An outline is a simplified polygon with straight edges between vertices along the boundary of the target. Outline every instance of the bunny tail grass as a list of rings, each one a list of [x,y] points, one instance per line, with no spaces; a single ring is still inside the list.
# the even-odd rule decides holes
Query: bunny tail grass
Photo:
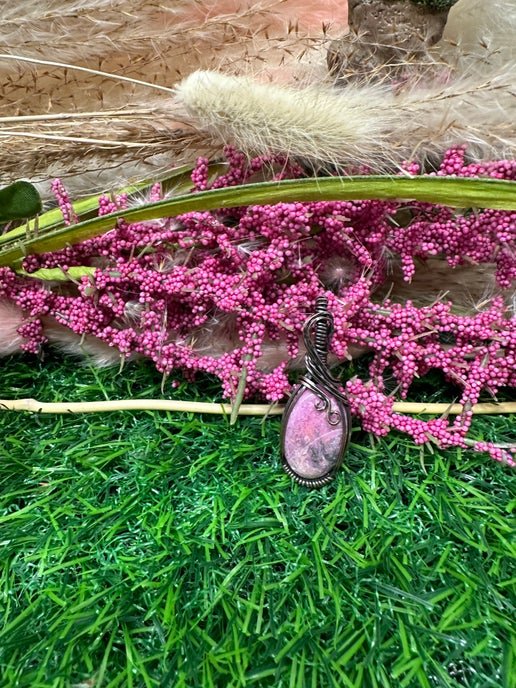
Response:
[[[385,105],[394,99],[385,89],[348,87],[341,92],[324,88],[311,87],[300,89],[258,83],[247,77],[230,76],[210,71],[197,71],[185,79],[177,88],[178,98],[198,126],[217,138],[221,138],[246,152],[264,154],[284,153],[311,161],[372,163],[387,146],[387,135],[394,125],[395,110]]]
[[[137,81],[172,85],[196,69],[221,69],[235,71],[268,72],[305,58],[307,52],[316,58],[328,36],[340,35],[346,26],[347,4],[336,0],[319,0],[316,10],[310,0],[147,0],[136,3],[132,0],[19,0],[2,3],[2,20],[0,24],[0,52],[14,56],[10,62],[3,61],[0,65],[2,92],[0,111],[31,113],[81,110],[122,105],[130,100],[147,98],[150,90]],[[122,80],[118,83],[76,71],[77,66],[116,74],[134,80],[133,86]],[[68,71],[44,63],[29,65],[16,61],[15,55],[70,64]]]
[[[503,72],[491,78],[464,77],[449,85],[422,89],[418,88],[396,95],[384,86],[363,86],[349,85],[340,90],[318,87],[299,89],[257,83],[245,77],[228,76],[210,71],[195,72],[185,79],[177,89],[178,97],[199,128],[204,129],[216,138],[230,142],[246,152],[264,154],[284,153],[316,163],[366,165],[375,170],[415,157],[422,158],[443,151],[455,144],[468,144],[473,154],[480,159],[513,156],[516,145],[516,128],[514,122],[514,95],[512,89],[513,65],[508,65]]]
[[[283,80],[310,71],[315,63],[324,71],[324,47],[329,38],[343,34],[347,19],[347,3],[334,0],[287,0],[146,0],[135,4],[133,0],[23,0],[3,4],[0,25],[0,119],[0,174],[6,183],[22,176],[45,184],[41,191],[48,198],[48,179],[62,176],[72,194],[92,193],[156,175],[182,162],[192,163],[197,156],[220,153],[221,141],[214,147],[206,147],[206,136],[186,127],[186,131],[178,131],[171,92],[173,85],[196,69],[219,69]],[[28,121],[29,116],[51,115],[48,120]]]

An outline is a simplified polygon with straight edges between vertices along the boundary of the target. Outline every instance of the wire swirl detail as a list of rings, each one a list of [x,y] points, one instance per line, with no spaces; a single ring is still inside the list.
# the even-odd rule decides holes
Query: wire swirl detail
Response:
[[[329,341],[333,332],[333,317],[327,309],[327,297],[319,297],[316,302],[316,312],[307,320],[303,332],[304,341],[307,353],[305,358],[306,374],[300,380],[301,384],[312,391],[319,399],[317,410],[326,411],[329,425],[337,425],[342,421],[341,414],[332,409],[331,397],[338,398],[347,405],[347,400],[341,389],[340,382],[330,374],[327,363]]]

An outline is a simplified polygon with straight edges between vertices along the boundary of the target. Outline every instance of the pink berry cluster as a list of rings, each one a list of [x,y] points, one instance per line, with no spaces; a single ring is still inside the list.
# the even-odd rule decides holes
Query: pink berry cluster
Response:
[[[345,383],[351,409],[366,429],[381,437],[393,429],[408,433],[417,445],[433,442],[442,447],[473,447],[513,466],[515,453],[486,442],[471,443],[467,435],[471,420],[471,408],[484,392],[494,396],[502,387],[516,387],[516,320],[505,295],[512,290],[516,279],[516,212],[486,210],[463,213],[432,204],[385,201],[291,203],[191,213],[178,217],[135,223],[119,220],[114,231],[57,252],[24,259],[24,269],[30,272],[51,267],[94,266],[95,273],[59,289],[17,276],[8,269],[0,269],[0,295],[21,307],[27,319],[20,329],[27,350],[35,353],[46,340],[41,318],[52,318],[80,336],[91,335],[119,351],[123,357],[145,356],[165,375],[208,373],[220,379],[225,397],[234,399],[237,389],[245,380],[245,397],[279,401],[290,392],[289,369],[302,352],[302,328],[318,296],[326,294],[335,322],[331,353],[342,361],[367,350],[371,356],[368,380],[354,378]],[[411,281],[418,263],[434,257],[445,259],[451,269],[464,263],[494,265],[499,292],[467,315],[456,310],[453,303],[439,298],[429,305],[379,295],[393,261],[399,261],[404,280]],[[466,412],[452,421],[443,418],[426,421],[394,413],[386,381],[395,379],[398,395],[405,399],[414,380],[434,369],[440,370],[456,387]],[[192,174],[195,191],[244,183],[268,172],[278,178],[300,176],[303,170],[280,159],[249,159],[231,148],[226,149],[228,172],[209,182],[208,161],[200,158]],[[466,164],[464,148],[454,148],[445,155],[437,175],[478,176],[516,180],[516,161]],[[111,197],[99,197],[99,215],[130,207],[131,199],[126,196]],[[66,222],[74,222],[74,213],[64,188],[58,179],[53,187]],[[151,189],[151,201],[163,198],[159,183]],[[410,174],[422,173],[413,162],[405,167]]]

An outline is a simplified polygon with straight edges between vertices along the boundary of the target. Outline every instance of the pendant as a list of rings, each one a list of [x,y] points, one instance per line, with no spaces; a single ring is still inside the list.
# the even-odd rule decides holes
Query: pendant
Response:
[[[340,388],[339,381],[332,377],[327,367],[327,357],[330,337],[333,331],[333,316],[327,311],[327,297],[319,297],[316,302],[316,313],[308,319],[304,327],[303,336],[307,352],[305,361],[307,372],[298,385],[287,403],[283,417],[281,439],[283,469],[296,481],[303,486],[318,488],[332,481],[343,460],[351,432],[351,420],[348,404]]]

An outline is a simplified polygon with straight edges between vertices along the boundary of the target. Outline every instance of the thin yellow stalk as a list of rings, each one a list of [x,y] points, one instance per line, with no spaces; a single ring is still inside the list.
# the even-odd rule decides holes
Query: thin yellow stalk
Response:
[[[33,413],[56,414],[70,414],[119,411],[162,411],[200,413],[231,416],[235,407],[229,404],[159,399],[132,399],[92,402],[44,402],[31,398],[24,399],[0,399],[0,410],[9,411],[24,411]],[[395,402],[392,409],[398,413],[427,415],[442,414],[459,415],[463,409],[461,404]],[[254,404],[242,404],[238,407],[237,414],[244,416],[260,416],[279,415],[283,413],[284,406],[280,405]],[[503,402],[501,403],[481,403],[473,406],[472,410],[475,415],[488,415],[511,414],[516,413],[516,402]]]
[[[144,115],[155,116],[155,111],[151,109],[144,110],[140,109],[135,110],[127,109],[121,109],[117,110],[111,110],[88,112],[72,112],[52,113],[29,115],[6,116],[0,117],[0,124],[10,123],[17,124],[23,122],[40,122],[53,121],[86,119],[87,120],[92,119],[97,117],[102,118],[110,117],[111,118],[132,116],[133,115],[140,116]]]

